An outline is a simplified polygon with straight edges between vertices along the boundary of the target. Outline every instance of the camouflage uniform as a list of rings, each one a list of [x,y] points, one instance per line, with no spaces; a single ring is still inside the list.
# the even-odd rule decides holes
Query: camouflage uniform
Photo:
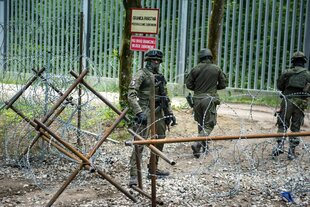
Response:
[[[287,70],[282,73],[277,82],[277,86],[278,90],[282,91],[283,97],[282,96],[281,108],[278,114],[277,120],[278,130],[279,133],[287,132],[289,128],[293,132],[299,132],[304,120],[304,111],[308,105],[308,96],[310,95],[303,91],[305,85],[310,83],[310,74],[306,68],[298,66],[293,66],[293,68]],[[294,158],[290,154],[291,150],[295,151],[295,147],[299,145],[300,141],[299,137],[289,137],[289,158]],[[284,142],[284,138],[277,138],[278,147],[274,148],[273,153],[274,156],[278,156],[279,154],[283,153]]]
[[[147,115],[147,125],[136,125],[133,129],[144,138],[148,138],[150,129],[149,127],[152,123],[151,124],[150,109],[150,101],[149,101],[151,89],[153,85],[153,79],[155,84],[155,121],[156,119],[155,128],[156,133],[159,139],[165,138],[167,126],[163,108],[161,101],[164,95],[168,104],[166,109],[170,117],[174,117],[169,99],[166,96],[167,93],[166,82],[163,75],[158,73],[157,71],[154,71],[150,68],[141,68],[136,74],[132,80],[129,87],[128,96],[128,100],[131,107],[133,111],[136,115],[142,112]],[[136,160],[136,154],[134,149],[130,159],[130,177],[137,177]],[[140,144],[138,147],[140,158],[144,147]],[[161,151],[163,150],[164,144],[157,144],[156,147]],[[163,93],[161,89],[160,85],[165,88]],[[156,156],[156,164],[158,164],[158,156]]]
[[[198,124],[198,128],[199,136],[208,136],[212,131],[217,122],[217,115],[216,106],[220,104],[219,96],[218,95],[217,90],[226,89],[226,79],[225,75],[218,66],[212,63],[212,59],[208,58],[204,58],[203,54],[212,56],[210,50],[202,50],[201,52],[200,59],[202,59],[199,64],[190,71],[186,78],[186,84],[187,88],[194,91],[193,100],[194,104],[193,108],[194,112],[194,118]],[[207,144],[205,140],[201,142],[196,142],[192,147],[195,157],[199,158],[200,148],[203,147],[203,152],[205,152],[207,148]]]

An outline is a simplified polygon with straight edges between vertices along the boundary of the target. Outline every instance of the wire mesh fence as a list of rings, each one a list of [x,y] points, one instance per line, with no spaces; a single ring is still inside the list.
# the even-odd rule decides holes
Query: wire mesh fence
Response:
[[[22,70],[12,63],[7,65],[8,70],[14,73],[23,71],[27,74],[34,66],[39,67],[45,66],[54,74],[62,75],[79,66],[73,61],[81,56],[87,57],[96,69],[89,72],[96,77],[98,69],[106,78],[117,78],[119,71],[119,56],[122,45],[122,34],[125,11],[121,1],[99,1],[54,0],[46,2],[26,0],[28,1],[0,1],[0,7],[2,16],[0,16],[0,42],[1,49],[0,64],[16,58],[23,66]],[[309,26],[309,1],[304,0],[284,1],[272,1],[268,0],[250,1],[237,0],[239,1],[227,1],[224,7],[224,13],[218,53],[218,63],[229,78],[229,88],[250,89],[271,91],[275,89],[276,80],[281,72],[290,65],[290,58],[295,51],[301,50],[309,57],[308,41],[310,33]],[[212,1],[201,0],[197,1],[166,1],[145,0],[141,2],[143,8],[156,8],[160,9],[159,32],[156,36],[157,40],[157,47],[163,51],[164,59],[162,70],[168,82],[173,83],[184,84],[184,74],[197,64],[199,50],[208,46],[209,23],[212,9]],[[141,66],[142,53],[134,51],[133,71],[138,70]],[[81,31],[84,37],[80,40]],[[83,18],[84,25],[80,24]]]

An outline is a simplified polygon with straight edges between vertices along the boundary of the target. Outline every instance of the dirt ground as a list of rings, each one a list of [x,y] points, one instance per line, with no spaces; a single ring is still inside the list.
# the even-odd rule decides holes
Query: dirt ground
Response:
[[[309,183],[309,137],[304,137],[303,141],[298,149],[299,158],[295,161],[287,161],[287,154],[280,155],[276,161],[269,156],[274,143],[274,139],[264,139],[225,141],[210,141],[210,151],[208,155],[203,155],[198,159],[193,157],[190,147],[192,143],[186,142],[165,145],[164,153],[177,163],[173,166],[161,160],[160,167],[171,172],[169,178],[157,180],[157,197],[164,202],[163,206],[285,206],[290,205],[279,196],[284,187],[295,185],[293,189],[285,189],[293,193],[297,207],[310,205]],[[129,173],[128,162],[132,147],[124,146],[123,142],[118,143],[106,142],[96,160],[97,166],[109,175],[127,191],[131,193],[138,201],[134,202],[105,180],[103,180],[86,170],[82,170],[68,187],[58,198],[53,206],[150,206],[151,202],[127,186]],[[5,159],[4,153],[2,153],[0,176],[0,206],[45,206],[78,165],[62,158],[54,159],[47,158],[38,164],[32,161],[31,168],[27,167],[22,168]],[[270,107],[223,103],[218,110],[218,123],[212,134],[213,136],[255,134],[268,134],[276,132],[276,119],[273,115],[276,109]],[[171,128],[167,135],[172,138],[196,136],[197,128],[192,116],[191,109],[187,108],[178,108],[174,111],[179,125]],[[151,192],[150,180],[146,179],[149,152],[145,149],[143,158],[142,169],[144,189],[147,193]],[[302,131],[310,131],[310,121],[308,113]],[[290,181],[280,180],[284,177]],[[301,175],[296,178],[294,174]],[[294,184],[288,185],[289,182]]]

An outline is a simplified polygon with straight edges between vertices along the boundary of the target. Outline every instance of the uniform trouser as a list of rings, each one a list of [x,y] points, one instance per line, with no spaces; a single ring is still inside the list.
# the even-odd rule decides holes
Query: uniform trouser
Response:
[[[155,128],[156,134],[158,135],[157,139],[161,139],[165,138],[166,128],[166,126],[164,116],[163,116],[161,111],[159,111],[155,113],[155,121],[156,119]],[[136,157],[136,152],[134,147],[133,149],[130,160],[130,176],[137,176]],[[144,138],[147,139],[149,134],[150,129],[150,124],[147,125],[149,126],[147,129],[146,126],[140,126],[134,127],[134,130]],[[137,145],[138,153],[140,161],[142,157],[143,148],[144,150],[144,145]],[[164,144],[159,144],[157,145],[154,146],[161,151],[163,150]],[[156,167],[158,164],[159,158],[156,154]],[[150,120],[148,120],[148,123],[150,123]]]
[[[211,133],[215,126],[217,122],[217,114],[215,101],[216,99],[217,98],[209,96],[211,97],[199,98],[194,98],[194,118],[195,120],[198,124],[198,130],[199,136],[207,136]],[[195,142],[203,145],[201,146],[205,146],[207,142],[204,141],[200,142]]]
[[[283,98],[282,102],[281,103],[281,108],[277,121],[278,129],[278,133],[283,133],[288,131],[289,127],[292,132],[299,132],[304,120],[304,111],[307,106],[307,100],[302,99],[298,98],[290,98],[292,99]],[[290,137],[289,140],[290,147],[295,147],[300,144],[300,139],[297,137]],[[277,138],[277,142],[280,143],[284,141],[284,138]]]

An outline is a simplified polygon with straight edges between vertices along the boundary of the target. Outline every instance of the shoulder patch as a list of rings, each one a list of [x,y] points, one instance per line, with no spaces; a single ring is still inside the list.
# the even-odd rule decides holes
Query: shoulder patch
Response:
[[[135,79],[131,81],[130,85],[133,86],[136,84],[136,80]]]

